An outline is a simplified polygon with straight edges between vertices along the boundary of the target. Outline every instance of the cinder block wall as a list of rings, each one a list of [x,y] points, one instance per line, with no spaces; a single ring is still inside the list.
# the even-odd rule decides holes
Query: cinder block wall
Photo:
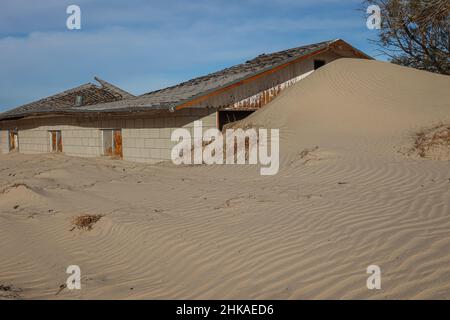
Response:
[[[63,146],[63,153],[70,156],[91,157],[102,156],[103,150],[102,129],[122,129],[122,143],[124,160],[137,162],[154,163],[171,159],[171,151],[176,142],[171,142],[171,135],[173,130],[184,127],[189,129],[193,135],[194,120],[202,120],[204,130],[211,128],[216,128],[216,112],[212,110],[193,108],[170,113],[161,114],[157,116],[138,117],[134,116],[125,117],[79,118],[70,118],[66,117],[50,118],[27,119],[2,123],[2,129],[0,133],[0,149],[2,153],[9,153],[8,136],[8,129],[18,128],[19,152],[27,154],[51,153],[51,137],[49,131],[54,130],[61,130]]]
[[[0,153],[5,154],[9,152],[9,147],[8,142],[9,144],[8,138],[8,134],[7,130],[0,130]]]
[[[154,163],[171,159],[171,151],[173,147],[177,142],[172,142],[171,137],[172,131],[178,128],[188,128],[193,136],[194,121],[201,119],[204,131],[211,128],[216,128],[216,112],[205,109],[186,109],[161,117],[138,119],[128,119],[125,128],[122,132],[123,136],[123,145],[124,159],[130,161],[139,162]]]
[[[49,134],[47,130],[48,127],[41,127],[34,129],[20,130],[20,126],[18,126],[19,130],[18,134],[19,144],[19,151],[26,154],[43,153],[50,151],[49,144]]]
[[[77,156],[99,156],[101,153],[101,134],[98,128],[93,128],[94,122],[67,118],[47,118],[43,119],[30,119],[7,122],[4,128],[18,128],[19,152],[26,154],[32,154],[47,153],[51,151],[51,146],[50,144],[51,138],[49,130],[59,130],[62,132],[63,146],[63,152],[68,155]],[[5,154],[9,151],[7,134],[6,130],[6,139],[2,139],[1,144]]]

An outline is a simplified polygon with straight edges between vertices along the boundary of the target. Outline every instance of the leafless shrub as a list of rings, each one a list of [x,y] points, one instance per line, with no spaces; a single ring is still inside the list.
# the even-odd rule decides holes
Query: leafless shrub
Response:
[[[381,28],[378,34],[378,39],[373,41],[379,46],[382,53],[390,57],[392,62],[398,64],[419,69],[448,75],[450,72],[450,42],[449,38],[450,18],[450,0],[363,0],[364,8],[368,5],[377,5],[381,11]]]

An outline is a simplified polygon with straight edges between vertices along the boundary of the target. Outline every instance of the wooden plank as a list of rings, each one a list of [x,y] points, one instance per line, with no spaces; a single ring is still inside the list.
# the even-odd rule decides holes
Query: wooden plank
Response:
[[[57,136],[58,140],[57,149],[58,152],[63,152],[62,136],[62,134],[59,130],[59,132],[57,132]]]
[[[54,131],[51,132],[52,146],[52,152],[56,152],[57,150],[57,141],[56,132]]]
[[[114,155],[122,159],[123,157],[122,138],[122,131],[120,130],[114,130]]]
[[[11,129],[9,132],[9,150],[12,151],[10,150],[15,150],[16,146],[15,145],[15,140],[14,133]]]

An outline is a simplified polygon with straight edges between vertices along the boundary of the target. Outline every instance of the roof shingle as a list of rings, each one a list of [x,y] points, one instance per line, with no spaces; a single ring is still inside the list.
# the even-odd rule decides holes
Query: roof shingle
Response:
[[[87,83],[51,96],[21,106],[0,114],[0,119],[14,118],[33,114],[42,113],[62,112],[79,109],[91,105],[116,101],[126,99],[133,98],[133,95],[99,78],[95,77],[95,79],[100,83],[100,87],[92,83]],[[82,96],[82,101],[81,105],[76,105],[77,96]]]

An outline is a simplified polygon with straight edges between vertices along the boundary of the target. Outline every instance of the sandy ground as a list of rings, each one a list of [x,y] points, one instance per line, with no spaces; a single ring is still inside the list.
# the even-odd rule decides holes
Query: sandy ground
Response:
[[[281,149],[281,170],[276,176],[261,176],[256,166],[202,166],[178,167],[168,164],[151,166],[106,159],[85,159],[54,155],[0,155],[0,298],[91,299],[157,299],[168,298],[219,299],[224,298],[263,299],[400,299],[425,298],[450,299],[450,165],[447,144],[433,146],[422,158],[412,149],[417,133],[450,122],[450,78],[373,61],[343,59],[326,66],[287,91],[272,103],[251,116],[243,123],[280,129]],[[57,291],[68,276],[65,272],[67,265],[80,265],[82,274],[82,289]],[[104,214],[91,230],[73,229],[72,218],[83,214]],[[382,274],[382,290],[368,290],[366,267],[374,264],[380,266]]]

